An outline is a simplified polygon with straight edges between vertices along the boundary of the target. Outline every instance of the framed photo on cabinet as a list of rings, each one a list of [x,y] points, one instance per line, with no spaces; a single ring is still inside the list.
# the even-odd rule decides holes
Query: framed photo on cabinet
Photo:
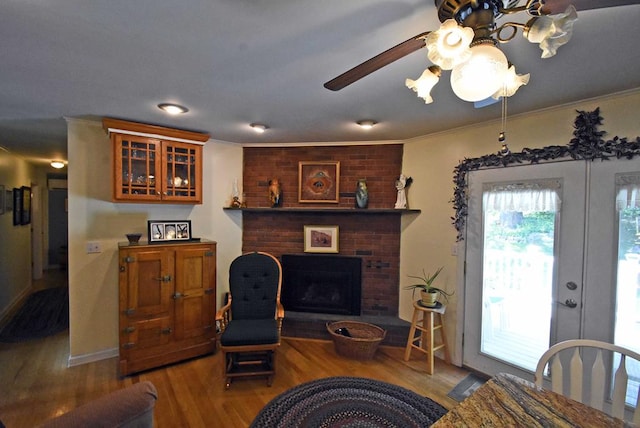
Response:
[[[178,241],[187,241],[191,240],[191,220],[177,220],[170,221],[148,220],[148,242],[152,243]]]
[[[338,203],[339,199],[340,167],[340,161],[334,161],[316,162],[314,161],[299,161],[299,185],[298,202],[303,203]]]

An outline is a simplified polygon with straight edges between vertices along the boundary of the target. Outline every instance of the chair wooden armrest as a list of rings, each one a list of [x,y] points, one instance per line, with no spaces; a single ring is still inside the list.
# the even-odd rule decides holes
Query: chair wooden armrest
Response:
[[[229,296],[227,303],[216,312],[215,319],[219,334],[221,334],[226,328],[229,323],[230,319],[231,307],[231,296]]]
[[[277,302],[276,311],[276,318],[278,326],[278,335],[280,335],[282,326],[283,318],[284,320],[285,313],[283,305],[279,302]]]
[[[277,303],[276,314],[276,318],[280,320],[284,318],[285,314],[283,305],[279,302]]]

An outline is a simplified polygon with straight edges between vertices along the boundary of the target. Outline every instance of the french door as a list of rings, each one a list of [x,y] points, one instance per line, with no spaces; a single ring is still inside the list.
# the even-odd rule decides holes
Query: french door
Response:
[[[469,206],[465,244],[466,273],[465,278],[463,364],[490,375],[505,371],[530,379],[541,354],[552,344],[572,338],[599,339],[640,351],[640,206],[640,162],[632,160],[591,161],[573,161],[475,171],[469,177]]]

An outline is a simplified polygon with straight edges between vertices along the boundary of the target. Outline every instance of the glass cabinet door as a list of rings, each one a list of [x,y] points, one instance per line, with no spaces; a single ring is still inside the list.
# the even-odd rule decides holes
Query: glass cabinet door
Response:
[[[165,157],[164,168],[164,184],[163,199],[173,201],[188,201],[199,202],[201,199],[201,190],[200,186],[201,180],[201,146],[195,145],[164,141],[164,153]]]
[[[115,198],[120,199],[157,200],[161,198],[158,181],[158,160],[160,156],[160,140],[124,135],[118,135],[116,141],[117,152],[116,157]]]

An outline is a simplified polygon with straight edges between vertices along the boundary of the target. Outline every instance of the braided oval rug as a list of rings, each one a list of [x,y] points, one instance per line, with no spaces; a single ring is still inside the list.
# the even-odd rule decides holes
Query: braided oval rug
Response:
[[[417,394],[407,389],[387,383],[370,379],[355,377],[330,377],[301,384],[282,393],[269,402],[260,412],[251,424],[252,428],[277,427],[365,427],[369,428],[386,427],[428,427],[445,414],[447,410],[435,401]]]

